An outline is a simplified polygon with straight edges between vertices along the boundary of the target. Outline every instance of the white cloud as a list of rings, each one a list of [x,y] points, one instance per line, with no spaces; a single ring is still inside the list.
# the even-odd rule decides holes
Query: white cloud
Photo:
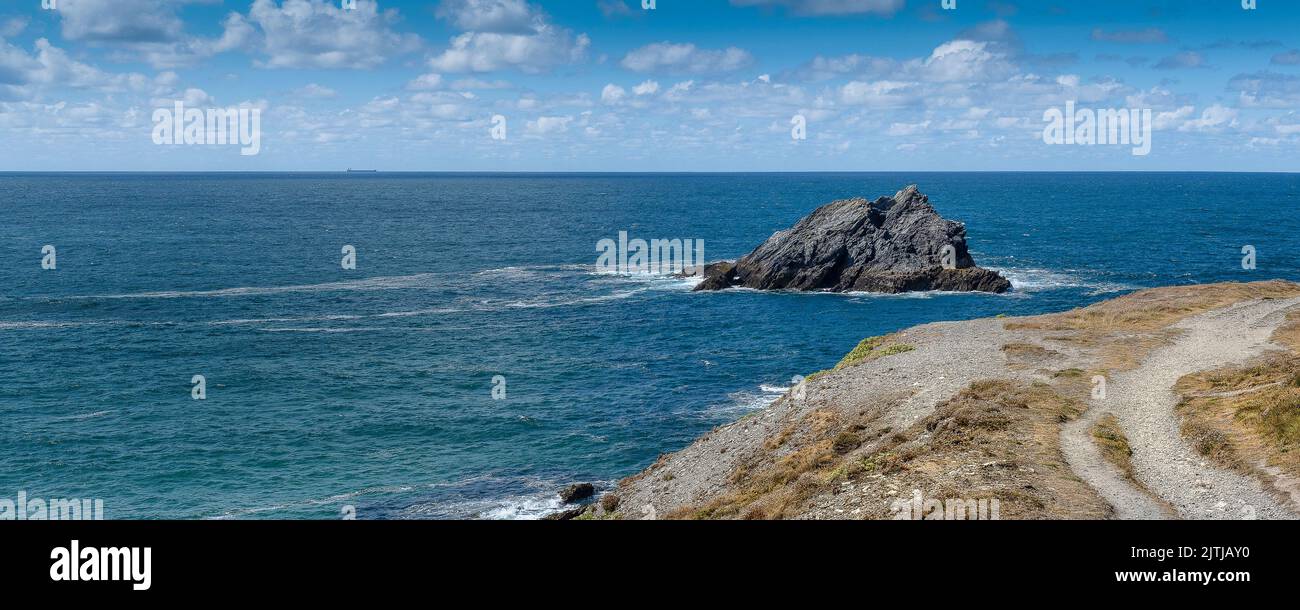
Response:
[[[1184,122],[1193,114],[1195,110],[1193,106],[1183,106],[1175,110],[1156,113],[1153,122],[1153,128],[1159,130],[1181,127]]]
[[[418,77],[407,83],[406,88],[412,90],[432,90],[440,88],[442,85],[443,78],[440,74],[434,73],[428,73]]]
[[[626,97],[627,93],[624,88],[611,84],[607,84],[602,91],[601,96],[601,101],[606,104],[618,104]]]
[[[1002,53],[997,52],[986,42],[959,39],[947,42],[935,48],[929,57],[922,61],[909,62],[909,69],[920,80],[932,82],[980,81],[1004,79],[1014,73],[1015,68]]]
[[[539,10],[532,7],[524,0],[442,0],[435,13],[437,17],[448,21],[461,30],[468,31],[525,34],[531,33],[536,21],[544,18]]]
[[[731,72],[747,66],[753,63],[753,58],[748,51],[734,47],[720,50],[699,49],[694,44],[664,42],[652,44],[630,51],[619,64],[624,68],[636,72],[656,72],[703,74]]]
[[[58,6],[63,38],[68,41],[115,49],[130,59],[138,58],[156,67],[171,67],[191,64],[202,58],[243,47],[251,42],[254,30],[238,13],[231,13],[222,23],[222,35],[215,38],[189,36],[177,11],[182,5],[205,2],[209,0],[62,0]]]
[[[355,10],[343,10],[335,3],[306,0],[284,0],[280,5],[274,0],[255,0],[246,19],[260,29],[262,39],[261,50],[267,57],[257,62],[257,66],[271,68],[328,68],[367,69],[379,66],[393,55],[415,50],[421,43],[416,35],[396,33],[389,26],[399,18],[394,9],[380,12],[373,1],[359,0]]]
[[[559,65],[582,61],[591,43],[587,34],[574,35],[571,31],[552,24],[542,11],[521,0],[451,0],[439,6],[438,15],[465,31],[451,39],[449,48],[428,60],[429,66],[435,71],[456,73],[493,71],[513,69],[528,73],[540,73]]]
[[[1126,97],[1125,102],[1128,107],[1133,108],[1151,108],[1175,106],[1179,105],[1176,96],[1169,89],[1159,86],[1155,86],[1148,90],[1140,91]]]
[[[1183,51],[1162,59],[1155,65],[1155,69],[1165,69],[1169,70],[1176,69],[1201,68],[1206,67],[1206,62],[1204,58],[1201,54],[1194,51]]]
[[[1124,30],[1106,31],[1100,28],[1095,28],[1091,35],[1092,40],[1099,41],[1132,44],[1163,44],[1169,41],[1167,34],[1159,28],[1149,28],[1141,30]]]
[[[337,97],[337,91],[328,87],[323,86],[316,83],[311,83],[293,92],[297,96],[307,98],[328,99]]]
[[[665,92],[664,97],[671,101],[678,101],[682,99],[691,92],[695,85],[695,80],[689,80],[676,83]]]
[[[0,23],[0,38],[17,36],[25,30],[29,23],[29,19],[24,16],[17,16],[4,19]]]
[[[63,39],[71,41],[84,41],[122,43],[160,43],[180,40],[184,35],[184,24],[175,12],[175,5],[184,1],[168,3],[163,0],[63,0],[59,3],[57,12],[61,20]]]
[[[607,18],[629,17],[635,14],[624,0],[598,0],[597,5],[602,14]]]
[[[881,79],[905,79],[923,82],[984,82],[1005,80],[1017,73],[1017,67],[1007,53],[1006,44],[958,38],[939,45],[926,57],[903,60],[854,54],[835,57],[818,56],[794,72],[796,78],[813,82],[845,77],[866,81]]]
[[[1216,131],[1228,127],[1235,127],[1237,123],[1238,110],[1215,104],[1205,109],[1199,118],[1188,121],[1179,127],[1179,131]]]
[[[658,81],[648,80],[633,87],[633,93],[638,96],[652,95],[658,92],[660,87]]]
[[[843,103],[853,105],[862,105],[874,107],[888,107],[909,104],[917,99],[914,84],[896,81],[880,81],[870,82],[852,81],[840,88],[840,98]]]
[[[423,92],[411,96],[408,101],[415,105],[412,111],[423,118],[446,121],[453,121],[466,120],[476,114],[473,102],[474,98],[473,94],[446,92]]]
[[[94,90],[104,92],[113,92],[144,89],[150,84],[146,76],[136,73],[112,74],[73,59],[62,49],[55,47],[45,37],[35,41],[35,54],[31,55],[21,49],[0,40],[0,99],[31,99],[42,91],[54,88],[64,88]]]
[[[489,81],[473,78],[454,80],[449,87],[455,90],[480,90],[507,89],[513,86],[508,82],[503,80]]]
[[[546,24],[531,35],[468,32],[453,38],[449,49],[429,60],[429,66],[435,70],[454,73],[473,72],[489,72],[507,69],[516,69],[530,74],[545,71],[557,65],[582,61],[590,44],[590,40],[585,34],[575,37],[568,31]]]
[[[1268,122],[1278,134],[1289,136],[1300,134],[1300,123],[1294,122],[1298,118],[1292,113],[1285,117],[1279,117],[1271,119]]]
[[[1228,87],[1239,92],[1240,105],[1244,107],[1261,108],[1292,108],[1300,104],[1300,76],[1265,71],[1248,74],[1240,74],[1230,79]]]
[[[994,124],[1000,129],[1039,129],[1038,124],[1033,123],[1024,117],[999,117],[994,120]]]
[[[573,121],[573,116],[541,116],[535,120],[526,122],[526,129],[527,133],[535,135],[550,135],[562,133],[568,131],[569,124]]]
[[[797,70],[796,75],[804,80],[815,81],[828,80],[844,76],[852,76],[869,79],[881,77],[898,68],[898,62],[892,59],[855,54],[845,56],[831,57],[818,56]]]
[[[758,6],[762,7],[781,6],[785,7],[796,15],[815,16],[859,14],[867,14],[892,15],[903,7],[905,0],[731,0],[732,6]]]
[[[931,122],[927,120],[919,123],[893,123],[886,132],[889,136],[909,136],[925,132],[930,126]]]
[[[199,108],[216,106],[216,99],[202,89],[190,87],[176,94],[160,97],[152,99],[150,103],[152,107],[171,107],[176,100],[182,102],[188,107],[194,107]]]

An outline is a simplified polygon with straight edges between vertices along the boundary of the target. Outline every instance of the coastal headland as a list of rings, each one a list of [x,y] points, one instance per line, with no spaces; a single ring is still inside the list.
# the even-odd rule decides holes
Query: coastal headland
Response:
[[[1300,361],[1300,284],[1282,281],[1179,286],[1144,290],[1075,310],[1041,316],[932,323],[865,340],[833,368],[811,374],[770,406],[716,429],[625,480],[575,519],[1166,519],[1295,519],[1300,507]]]

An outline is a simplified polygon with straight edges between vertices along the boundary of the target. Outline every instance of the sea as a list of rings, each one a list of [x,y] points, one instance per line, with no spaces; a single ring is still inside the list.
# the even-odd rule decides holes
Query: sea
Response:
[[[557,489],[578,481],[606,489],[708,431],[770,404],[799,376],[830,367],[862,339],[933,321],[1057,312],[1153,286],[1281,278],[1300,280],[1300,175],[1221,173],[401,174],[336,173],[0,174],[0,498],[95,498],[112,519],[530,519],[558,509]],[[693,281],[663,273],[607,273],[596,265],[602,239],[701,239],[708,260],[737,258],[819,206],[837,199],[887,195],[916,183],[943,217],[964,222],[975,262],[1003,273],[1015,286],[1010,294],[813,294],[740,290],[696,294]]]

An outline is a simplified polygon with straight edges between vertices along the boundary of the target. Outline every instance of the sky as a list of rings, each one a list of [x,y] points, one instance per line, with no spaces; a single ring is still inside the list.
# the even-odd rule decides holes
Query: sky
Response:
[[[1252,10],[1232,0],[655,0],[545,0],[355,0],[356,9],[344,10],[345,0],[43,0],[0,0],[0,171],[334,171],[349,168],[420,171],[1300,171],[1300,1],[1259,0]],[[242,108],[259,113],[258,154],[241,154],[240,146],[157,144],[155,111],[182,102],[188,109]],[[1150,152],[1138,156],[1131,145],[1054,144],[1044,140],[1045,112],[1076,108],[1150,111]]]

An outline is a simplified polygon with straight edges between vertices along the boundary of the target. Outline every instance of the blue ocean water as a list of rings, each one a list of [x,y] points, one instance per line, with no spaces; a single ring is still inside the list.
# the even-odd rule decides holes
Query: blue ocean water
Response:
[[[1152,285],[1300,277],[1300,176],[1279,174],[1029,173],[859,174],[601,175],[293,174],[0,174],[0,496],[103,498],[108,518],[339,518],[343,506],[354,505],[358,518],[526,518],[553,509],[555,489],[574,480],[612,484],[704,433],[776,398],[792,377],[829,367],[861,339],[929,321],[1060,311]],[[831,295],[752,292],[692,293],[688,281],[664,277],[595,274],[596,242],[627,230],[631,237],[704,239],[708,259],[736,258],[821,204],[839,198],[888,194],[916,182],[943,216],[965,222],[977,263],[1002,270],[1016,285],[1012,294]],[[1242,270],[1242,246],[1257,247],[1258,270]],[[192,376],[206,376],[207,400],[191,399]],[[357,270],[340,267],[344,244],[358,249]],[[42,246],[56,246],[57,270],[42,270]],[[505,400],[493,400],[493,377],[505,377]]]

